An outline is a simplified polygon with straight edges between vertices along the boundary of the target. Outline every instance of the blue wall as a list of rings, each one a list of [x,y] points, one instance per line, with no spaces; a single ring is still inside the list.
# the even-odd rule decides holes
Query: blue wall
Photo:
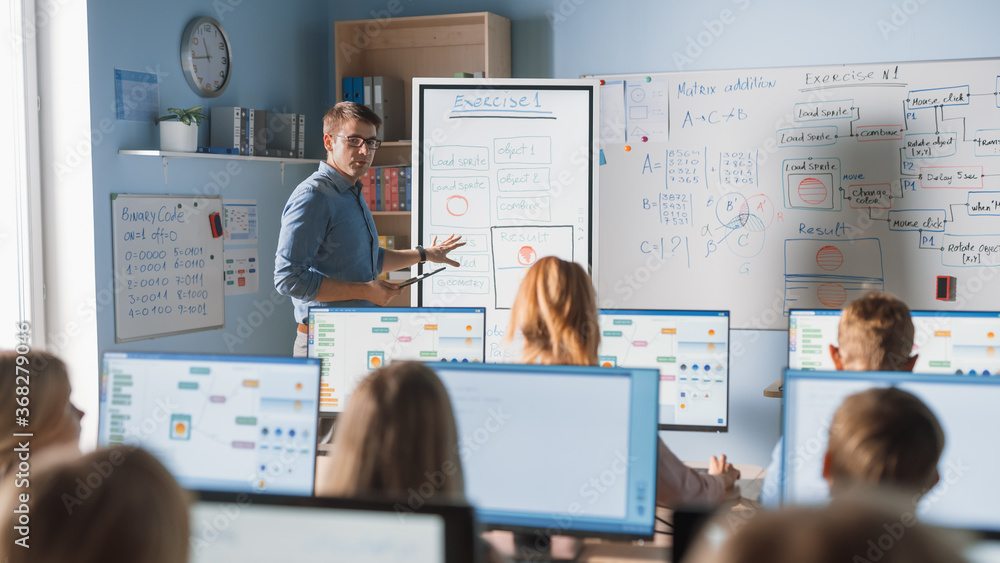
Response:
[[[258,200],[260,280],[259,294],[226,297],[226,328],[122,344],[114,344],[114,306],[101,306],[98,313],[98,340],[101,351],[116,349],[289,355],[294,334],[290,301],[276,297],[272,281],[274,254],[281,211],[292,188],[315,169],[315,165],[288,165],[282,186],[278,164],[200,159],[171,159],[166,185],[160,158],[117,155],[119,149],[158,149],[158,130],[153,124],[115,119],[114,68],[158,72],[161,115],[167,107],[216,106],[243,106],[307,114],[308,158],[322,158],[321,121],[326,105],[329,68],[327,57],[327,5],[321,0],[301,0],[280,4],[232,0],[208,1],[140,2],[125,0],[93,0],[88,3],[91,109],[93,136],[93,169],[96,251],[96,282],[99,298],[112,287],[110,193],[199,194]],[[219,20],[231,40],[233,65],[232,82],[219,98],[198,98],[182,76],[179,57],[180,36],[189,19],[206,14]],[[207,144],[209,125],[201,125],[201,144]],[[234,166],[232,175],[225,173],[226,165]]]

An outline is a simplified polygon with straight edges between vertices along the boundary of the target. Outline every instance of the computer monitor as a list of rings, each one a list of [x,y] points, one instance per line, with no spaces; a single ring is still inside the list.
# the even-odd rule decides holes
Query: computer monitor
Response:
[[[940,311],[915,310],[910,312],[914,327],[914,353],[919,354],[913,372],[929,374],[952,374],[997,375],[1000,370],[1000,312]],[[828,347],[837,344],[841,310],[801,310],[790,310],[789,321],[789,369],[835,370]]]
[[[325,561],[348,561],[354,563],[395,563],[401,561],[416,563],[464,563],[475,561],[475,537],[473,511],[470,507],[424,504],[414,510],[404,503],[391,501],[200,492],[199,498],[191,507],[191,542],[190,559],[192,563],[212,563],[223,561],[250,563]]]
[[[99,446],[141,446],[157,456],[185,488],[275,494],[312,495],[317,432],[320,365],[317,359],[298,358],[121,352],[106,352],[103,356],[99,394]]]
[[[936,415],[946,435],[946,445],[939,464],[940,482],[920,500],[915,515],[927,523],[950,527],[992,531],[1000,531],[1000,487],[996,487],[996,469],[1000,464],[1000,451],[992,445],[1000,432],[1000,419],[993,414],[1000,402],[1000,378],[965,375],[914,374],[907,372],[836,372],[787,370],[784,384],[785,414],[784,428],[783,490],[785,502],[792,504],[813,504],[825,502],[830,493],[821,474],[833,414],[847,396],[870,388],[895,386],[920,398]]]
[[[502,364],[473,364],[429,363],[446,386],[454,408],[459,435],[459,451],[463,465],[467,498],[476,508],[478,519],[490,527],[533,533],[641,538],[653,536],[657,445],[657,388],[660,373],[651,369]]]
[[[320,400],[320,413],[340,413],[359,382],[372,371],[394,360],[410,360],[430,362],[483,362],[485,357],[485,308],[360,308],[314,307],[309,311],[308,356],[322,360],[322,376]]]
[[[600,365],[607,367],[615,366],[653,368],[660,372],[658,421],[660,429],[728,432],[729,350],[729,311],[637,310],[622,310],[602,309],[599,316],[601,343],[598,354]]]

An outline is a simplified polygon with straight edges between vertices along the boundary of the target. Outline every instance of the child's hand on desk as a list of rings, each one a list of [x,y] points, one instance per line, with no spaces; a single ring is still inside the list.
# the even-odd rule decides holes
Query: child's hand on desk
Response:
[[[727,461],[726,454],[718,457],[714,456],[710,458],[708,474],[713,475],[722,475],[727,490],[732,489],[735,485],[736,481],[740,478],[740,471]]]

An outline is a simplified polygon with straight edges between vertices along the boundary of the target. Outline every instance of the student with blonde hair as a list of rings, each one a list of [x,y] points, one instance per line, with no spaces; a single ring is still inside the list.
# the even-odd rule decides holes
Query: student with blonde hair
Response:
[[[524,339],[523,362],[562,365],[598,365],[598,350],[600,339],[596,298],[590,278],[580,265],[550,256],[538,260],[529,270],[520,285],[512,311],[507,341],[512,343],[515,332],[520,332]],[[708,474],[701,474],[685,465],[659,439],[656,500],[658,505],[670,507],[700,504],[714,504],[721,501],[739,477],[739,471],[726,461],[726,455],[711,458]]]
[[[331,462],[317,472],[316,494],[322,496],[358,496],[375,495],[407,498],[413,491],[430,501],[464,501],[464,477],[458,450],[458,438],[452,405],[444,385],[431,369],[419,362],[395,362],[372,373],[359,383],[337,425],[334,437],[335,448]],[[432,490],[433,498],[426,498],[428,489]]]
[[[908,498],[918,498],[924,495],[937,483],[939,476],[937,466],[945,445],[945,435],[937,417],[919,398],[898,388],[875,388],[848,396],[835,413],[830,429],[828,446],[823,465],[823,477],[829,482],[832,497],[857,488],[886,487],[907,493]]]
[[[918,355],[911,355],[914,341],[914,327],[908,306],[893,295],[880,292],[871,292],[853,301],[843,309],[838,328],[838,346],[830,345],[830,355],[837,370],[852,371],[912,371]]]
[[[0,560],[11,563],[44,562],[104,563],[110,561],[128,561],[138,563],[187,563],[189,554],[189,503],[187,495],[165,467],[153,456],[144,450],[121,447],[96,451],[71,461],[57,464],[33,476],[29,501],[30,521],[27,548],[14,542],[18,537],[18,514],[9,512],[3,534],[15,534],[6,538],[0,550]]]

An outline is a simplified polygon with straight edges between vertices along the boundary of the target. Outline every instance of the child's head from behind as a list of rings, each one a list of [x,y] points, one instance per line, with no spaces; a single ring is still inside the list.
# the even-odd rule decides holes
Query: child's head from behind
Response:
[[[435,373],[424,364],[416,362],[394,362],[370,374],[359,383],[338,423],[334,441],[335,453],[330,471],[318,479],[317,494],[329,496],[358,496],[373,495],[406,496],[411,490],[441,492],[444,501],[464,499],[464,480],[458,449],[457,431],[452,406],[445,387]]]
[[[944,432],[936,416],[918,397],[900,389],[891,387],[870,389],[847,397],[835,413],[830,430],[828,449],[824,462],[823,474],[831,487],[831,494],[836,495],[854,488],[886,487],[917,495],[924,495],[938,480],[937,465],[945,445]]]
[[[885,500],[880,498],[861,501],[852,499],[836,501],[824,507],[787,507],[777,511],[759,511],[749,521],[733,518],[731,514],[718,517],[706,524],[685,562],[694,563],[838,563],[854,561],[878,561],[882,563],[958,563],[964,560],[950,539],[914,521],[912,513],[904,507],[873,504]]]
[[[190,529],[188,496],[164,466],[145,450],[121,447],[94,451],[72,461],[53,466],[39,473],[31,483],[30,506],[30,549],[5,546],[11,563],[34,561],[73,561],[81,563],[94,563],[110,561],[131,561],[145,563],[185,563],[188,559]]]
[[[66,366],[58,357],[43,351],[33,350],[21,355],[15,351],[0,351],[0,412],[9,413],[0,424],[0,449],[0,476],[7,472],[15,460],[11,453],[18,438],[12,437],[14,433],[33,433],[32,444],[34,451],[51,446],[75,445],[80,439],[80,419],[84,414],[70,402],[71,386]],[[26,407],[32,416],[25,418],[30,422],[27,427],[16,426],[15,412]]]
[[[890,295],[878,292],[872,292],[848,304],[842,311],[838,332],[838,347],[831,346],[831,354],[837,369],[855,371],[912,371],[917,356],[911,356],[914,338],[914,329],[909,310],[905,303]]]
[[[515,331],[520,331],[525,341],[522,359],[525,363],[539,362],[545,364],[584,365],[597,365],[597,353],[600,337],[596,299],[591,280],[581,265],[550,256],[538,260],[528,271],[520,285],[512,311],[508,341],[513,338]]]

